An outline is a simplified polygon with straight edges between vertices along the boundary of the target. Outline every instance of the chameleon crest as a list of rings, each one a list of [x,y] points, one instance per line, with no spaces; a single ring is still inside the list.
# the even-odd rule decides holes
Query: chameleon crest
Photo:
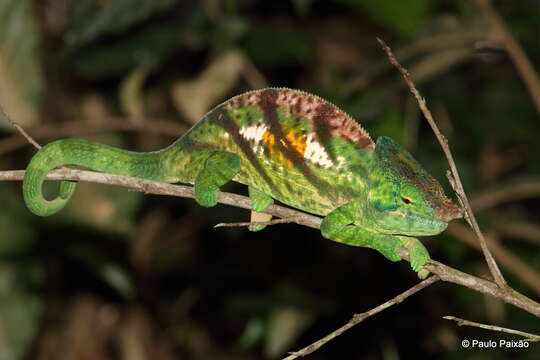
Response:
[[[60,165],[78,165],[104,172],[166,182],[178,182],[194,184],[195,199],[202,206],[215,206],[218,189],[231,180],[247,185],[254,213],[259,216],[275,199],[295,208],[323,216],[321,232],[324,237],[349,245],[373,248],[392,261],[400,260],[398,248],[408,248],[412,269],[418,272],[429,259],[428,251],[414,236],[438,234],[446,228],[448,222],[461,216],[461,210],[446,197],[439,183],[403,148],[389,138],[381,137],[375,143],[364,129],[346,113],[320,97],[302,91],[283,88],[267,88],[241,94],[217,106],[173,144],[162,150],[147,153],[131,152],[81,140],[60,140],[46,145],[32,158],[23,182],[23,195],[30,210],[39,215],[50,215],[60,210],[67,202],[75,189],[75,183],[61,182],[59,197],[51,201],[43,198],[41,187],[47,172]],[[252,226],[250,230],[261,230],[262,226]]]

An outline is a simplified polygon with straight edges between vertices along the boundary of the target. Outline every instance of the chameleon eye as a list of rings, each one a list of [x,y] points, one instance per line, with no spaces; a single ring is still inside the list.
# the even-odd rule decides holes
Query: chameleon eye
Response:
[[[403,203],[408,205],[414,203],[411,200],[405,197],[403,197],[401,198]]]

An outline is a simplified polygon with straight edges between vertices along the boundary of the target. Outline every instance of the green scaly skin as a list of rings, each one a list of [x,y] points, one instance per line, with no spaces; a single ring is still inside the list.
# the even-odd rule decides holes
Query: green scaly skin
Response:
[[[324,216],[320,230],[324,237],[345,244],[375,249],[392,261],[399,261],[398,248],[408,248],[411,266],[416,273],[427,263],[430,254],[415,236],[434,235],[443,231],[450,220],[461,217],[461,210],[445,196],[440,184],[427,173],[406,150],[389,138],[380,137],[375,144],[364,130],[345,113],[333,105],[318,97],[301,91],[282,88],[268,88],[239,95],[214,108],[185,135],[163,150],[145,153],[127,151],[82,140],[60,140],[46,145],[33,157],[27,169],[23,184],[23,195],[28,208],[37,215],[49,216],[63,208],[75,190],[75,183],[62,180],[59,195],[55,200],[44,200],[41,190],[45,175],[53,168],[64,165],[77,165],[103,172],[171,183],[179,182],[194,184],[195,199],[202,206],[215,206],[218,189],[231,180],[248,185],[253,211],[263,212],[275,199],[300,210]],[[260,230],[265,226],[252,226],[250,230]]]

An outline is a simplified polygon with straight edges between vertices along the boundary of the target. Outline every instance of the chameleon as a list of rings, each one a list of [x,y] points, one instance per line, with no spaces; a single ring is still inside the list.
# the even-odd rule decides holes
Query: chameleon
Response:
[[[427,275],[420,271],[430,258],[427,250],[417,237],[438,234],[445,230],[449,221],[462,217],[462,210],[446,196],[441,186],[413,157],[407,150],[389,137],[380,136],[375,143],[361,125],[340,108],[316,95],[288,88],[265,88],[240,94],[216,106],[181,137],[164,149],[150,152],[133,152],[79,139],[62,139],[47,144],[32,157],[23,180],[23,197],[30,211],[41,216],[52,215],[63,208],[75,190],[76,182],[61,181],[58,195],[53,201],[43,198],[42,185],[48,172],[58,166],[81,166],[105,173],[129,176],[161,182],[193,184],[195,201],[206,208],[216,205],[218,188],[231,181],[247,185],[253,214],[260,214],[276,200],[291,207],[323,217],[320,228],[323,237],[343,244],[374,249],[391,261],[400,261],[399,247],[408,249],[411,268],[421,277]],[[258,225],[250,228],[256,232],[265,226]]]

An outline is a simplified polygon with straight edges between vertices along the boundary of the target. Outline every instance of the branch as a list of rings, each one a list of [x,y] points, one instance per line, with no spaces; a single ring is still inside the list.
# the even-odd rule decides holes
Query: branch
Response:
[[[432,128],[444,152],[449,164],[452,174],[454,188],[462,205],[465,209],[466,214],[470,224],[477,236],[480,242],[481,248],[491,273],[496,283],[502,288],[508,287],[488,247],[485,239],[479,227],[464,189],[454,160],[448,144],[447,140],[438,128],[424,99],[416,88],[410,77],[409,72],[399,63],[386,43],[382,39],[376,38],[386,53],[390,62],[400,71],[411,92],[415,97],[424,116]]]
[[[489,242],[491,248],[495,257],[500,264],[519,278],[524,283],[530,287],[535,292],[537,296],[540,296],[540,274],[532,267],[513,254],[500,244],[495,237],[487,235],[486,238]],[[466,244],[476,249],[480,249],[478,242],[474,233],[464,225],[456,222],[449,224],[446,233],[458,238]]]
[[[225,227],[238,227],[261,226],[266,226],[278,224],[289,223],[298,223],[296,218],[282,218],[280,219],[276,219],[268,221],[261,222],[257,221],[249,222],[241,222],[223,223],[219,223],[214,226],[214,228]]]
[[[538,75],[523,49],[517,40],[513,36],[511,32],[494,8],[491,5],[489,1],[483,0],[474,0],[475,5],[478,7],[485,17],[490,22],[493,31],[495,35],[495,39],[500,41],[506,50],[512,60],[528,91],[539,114],[540,114],[540,83],[538,79]]]
[[[63,168],[49,172],[45,179],[48,180],[62,180],[79,181],[120,186],[124,187],[147,194],[164,195],[188,198],[194,198],[193,189],[191,186],[181,185],[175,185],[125,176],[102,173],[92,171],[78,170]],[[272,203],[264,212],[280,218],[295,218],[298,224],[316,229],[319,229],[321,220],[319,217],[273,204]],[[248,197],[226,192],[218,192],[218,202],[224,204],[246,209],[251,210],[251,201]],[[24,176],[25,170],[13,170],[9,171],[0,171],[0,181],[22,181]]]
[[[194,198],[192,186],[175,185],[124,176],[64,168],[52,171],[47,175],[46,180],[62,180],[81,181],[122,186],[148,194],[165,195],[190,198]],[[430,260],[425,266],[428,271],[440,277],[441,280],[461,285],[476,291],[493,296],[524,310],[540,318],[540,304],[508,287],[502,288],[495,283],[457,270],[434,260]],[[316,229],[320,228],[321,218],[303,212],[272,204],[264,212],[280,218],[295,218],[298,224]],[[218,202],[229,205],[251,210],[251,201],[248,197],[219,191]],[[12,171],[0,171],[0,181],[22,181],[25,170],[14,170]],[[408,252],[403,248],[400,252],[402,259],[408,260]]]
[[[512,329],[496,326],[479,323],[467,320],[452,316],[444,316],[443,319],[454,321],[456,321],[458,326],[466,326],[479,327],[479,328],[508,333],[518,335],[525,337],[530,341],[540,341],[540,336],[533,334]]]
[[[32,137],[28,135],[24,129],[17,123],[11,119],[10,115],[6,112],[2,106],[1,104],[0,107],[0,112],[11,125],[25,137],[27,141],[39,150],[40,148],[41,150],[41,145],[36,142]]]
[[[400,303],[410,296],[441,279],[438,276],[434,275],[410,288],[404,292],[382,304],[368,311],[354,315],[350,321],[341,327],[319,340],[296,352],[293,352],[282,360],[293,360],[299,357],[303,357],[312,353],[331,340],[368,318],[392,306]]]

